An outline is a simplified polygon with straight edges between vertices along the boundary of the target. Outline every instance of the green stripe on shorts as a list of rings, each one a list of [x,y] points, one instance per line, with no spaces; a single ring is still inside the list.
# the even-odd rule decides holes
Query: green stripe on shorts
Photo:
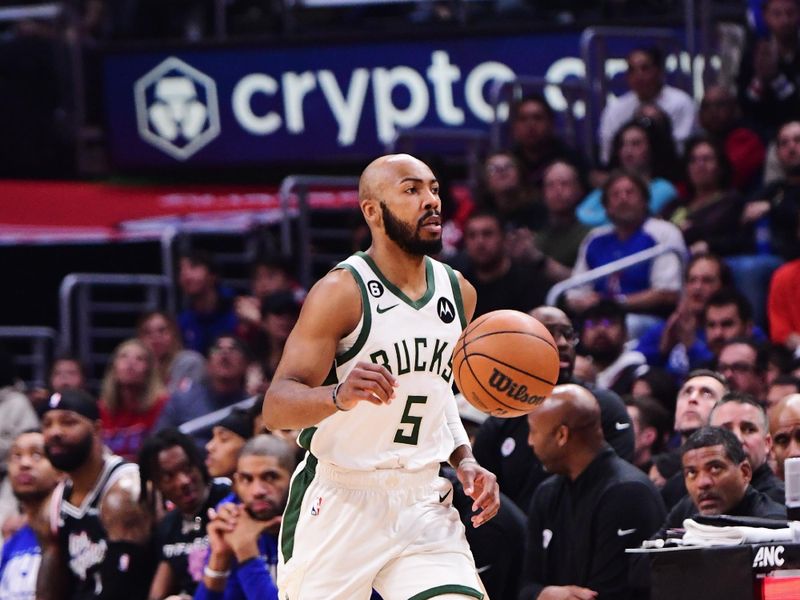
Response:
[[[289,496],[283,518],[281,532],[281,547],[284,563],[289,561],[293,553],[296,529],[304,496],[314,478],[318,461],[314,455],[308,453],[306,459],[306,466],[294,478],[291,482]]]
[[[414,595],[408,600],[425,600],[446,594],[459,594],[470,597],[476,598],[480,600],[484,599],[484,594],[476,589],[461,585],[442,585],[424,591]]]

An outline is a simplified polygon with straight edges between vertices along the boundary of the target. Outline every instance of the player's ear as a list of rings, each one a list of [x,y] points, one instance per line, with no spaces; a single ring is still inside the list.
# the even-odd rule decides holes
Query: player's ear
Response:
[[[557,430],[556,435],[556,440],[559,446],[565,446],[569,439],[569,433],[570,435],[569,429],[566,425],[562,424]]]
[[[371,224],[380,224],[382,221],[382,216],[379,201],[373,198],[366,198],[361,201],[361,209],[366,221]]]

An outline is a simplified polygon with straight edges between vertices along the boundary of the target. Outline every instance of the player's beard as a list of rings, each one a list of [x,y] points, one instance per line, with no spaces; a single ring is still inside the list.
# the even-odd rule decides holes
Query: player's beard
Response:
[[[423,221],[439,214],[435,211],[427,211],[418,221],[416,230],[394,216],[385,203],[381,202],[381,207],[384,226],[387,236],[403,250],[409,254],[417,256],[434,255],[440,253],[443,247],[441,236],[435,239],[427,240],[421,239],[420,232]]]
[[[42,501],[50,495],[51,491],[50,489],[33,489],[33,490],[14,492],[14,497],[21,503],[36,503]]]
[[[52,454],[49,447],[45,445],[45,453],[53,466],[57,469],[67,472],[72,472],[86,462],[92,450],[94,437],[92,432],[87,432],[86,436],[74,444],[67,444],[62,441],[60,445],[67,448],[67,452],[59,454]]]

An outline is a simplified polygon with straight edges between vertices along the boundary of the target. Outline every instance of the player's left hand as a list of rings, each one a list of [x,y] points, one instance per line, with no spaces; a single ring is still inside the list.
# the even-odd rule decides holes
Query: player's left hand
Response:
[[[457,476],[463,487],[466,494],[474,501],[472,507],[473,512],[481,511],[471,517],[472,525],[477,528],[495,516],[500,509],[499,486],[495,475],[472,460],[461,462],[456,471]]]

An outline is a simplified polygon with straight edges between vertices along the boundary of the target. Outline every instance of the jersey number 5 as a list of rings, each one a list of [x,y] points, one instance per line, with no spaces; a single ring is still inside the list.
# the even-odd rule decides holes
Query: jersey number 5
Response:
[[[425,404],[427,401],[427,396],[422,396],[410,395],[407,399],[403,415],[400,421],[402,425],[397,431],[394,438],[394,442],[411,445],[417,445],[422,416],[414,416],[410,414],[412,407],[416,404]]]

